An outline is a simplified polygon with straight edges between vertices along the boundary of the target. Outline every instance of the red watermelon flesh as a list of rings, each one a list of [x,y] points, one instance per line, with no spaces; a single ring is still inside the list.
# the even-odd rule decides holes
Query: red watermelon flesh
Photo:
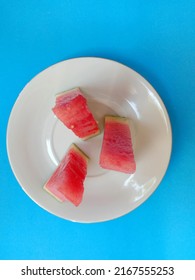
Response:
[[[74,144],[72,144],[65,156],[53,174],[43,187],[47,191],[57,199],[62,202],[68,200],[76,206],[78,206],[81,202],[83,197],[84,187],[84,181],[87,173],[87,169],[88,157]]]
[[[75,88],[64,92],[56,96],[56,103],[53,109],[52,109],[54,113],[57,117],[64,125],[70,129],[81,139],[85,140],[100,133],[98,125],[87,105],[87,101],[79,88]]]
[[[130,131],[129,122],[127,118],[115,116],[106,116],[105,119],[104,135],[103,140],[100,156],[100,166],[103,168],[122,172],[131,174],[135,172],[136,166],[132,144],[131,134]]]

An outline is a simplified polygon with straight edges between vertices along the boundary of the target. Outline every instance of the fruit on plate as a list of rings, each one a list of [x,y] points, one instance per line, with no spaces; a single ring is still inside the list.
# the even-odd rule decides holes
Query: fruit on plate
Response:
[[[83,140],[85,140],[96,135],[100,133],[98,125],[92,113],[88,107],[86,99],[80,89],[81,88],[75,88],[61,93],[56,96],[56,104],[52,109],[54,113],[57,117],[63,124],[74,132],[77,136]]]
[[[72,144],[66,154],[53,174],[44,186],[44,189],[52,195],[57,199],[62,202],[68,200],[76,206],[78,206],[81,202],[83,197],[84,187],[84,182],[87,172],[87,165],[89,159],[86,154],[82,151],[74,144]]]
[[[105,123],[103,141],[100,154],[100,158],[99,163],[102,168],[118,171],[131,174],[135,172],[136,168],[136,164],[133,151],[131,135],[129,124],[129,120],[125,117],[113,116],[105,116]]]

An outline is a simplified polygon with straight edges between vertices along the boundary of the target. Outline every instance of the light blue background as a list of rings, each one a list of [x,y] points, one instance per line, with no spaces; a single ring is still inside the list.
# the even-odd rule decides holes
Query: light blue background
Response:
[[[187,0],[141,1],[122,0],[118,1],[47,0],[29,1],[0,0],[0,134],[0,259],[195,259],[195,138],[195,82],[195,22],[194,18],[195,10],[195,2]],[[6,145],[6,131],[9,114],[18,95],[27,82],[35,75],[49,66],[63,60],[81,56],[95,56],[112,59],[121,62],[137,71],[147,79],[156,89],[164,102],[170,116],[173,132],[173,148],[171,160],[167,173],[159,187],[147,201],[134,211],[127,215],[112,221],[94,224],[80,224],[67,221],[54,216],[37,206],[21,189],[12,172],[7,158]]]

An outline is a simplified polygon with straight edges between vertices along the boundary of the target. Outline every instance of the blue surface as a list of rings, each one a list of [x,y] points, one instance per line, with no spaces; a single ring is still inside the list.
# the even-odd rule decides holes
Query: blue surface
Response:
[[[195,28],[195,1],[133,1],[129,0],[111,1],[50,0],[28,1],[0,0],[0,94],[1,98],[0,107],[0,214],[0,259],[195,259],[195,138],[195,109]],[[155,87],[165,104],[169,113],[173,131],[173,150],[170,164],[165,177],[157,190],[145,203],[129,214],[112,221],[94,224],[81,224],[69,222],[54,216],[37,206],[21,189],[12,172],[8,161],[6,149],[6,131],[9,114],[18,95],[27,82],[35,75],[49,66],[62,60],[81,56],[96,56],[112,59],[123,63],[137,71],[142,75]]]

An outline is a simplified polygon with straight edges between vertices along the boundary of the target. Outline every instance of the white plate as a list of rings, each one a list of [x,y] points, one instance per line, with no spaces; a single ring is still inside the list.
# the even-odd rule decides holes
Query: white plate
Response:
[[[58,216],[69,220],[81,222],[94,222],[110,220],[130,212],[146,200],[156,189],[163,177],[168,166],[172,145],[172,133],[169,118],[164,105],[156,91],[146,80],[133,70],[117,62],[105,59],[88,57],[72,59],[53,65],[39,74],[28,83],[20,94],[14,106],[9,119],[7,134],[7,147],[10,164],[17,179],[25,192],[39,205],[48,211]],[[81,141],[56,118],[51,110],[55,102],[55,95],[60,92],[78,86],[84,91],[95,116],[99,121],[102,128],[102,121],[105,114],[116,114],[127,117],[131,120],[131,125],[137,170],[134,175],[130,175],[112,171],[108,171],[99,167],[98,161],[103,132],[98,136],[86,141]],[[60,203],[41,188],[51,175],[59,162],[72,142],[76,144],[88,154],[91,159],[85,184],[84,198],[80,206],[76,207],[68,202]]]

